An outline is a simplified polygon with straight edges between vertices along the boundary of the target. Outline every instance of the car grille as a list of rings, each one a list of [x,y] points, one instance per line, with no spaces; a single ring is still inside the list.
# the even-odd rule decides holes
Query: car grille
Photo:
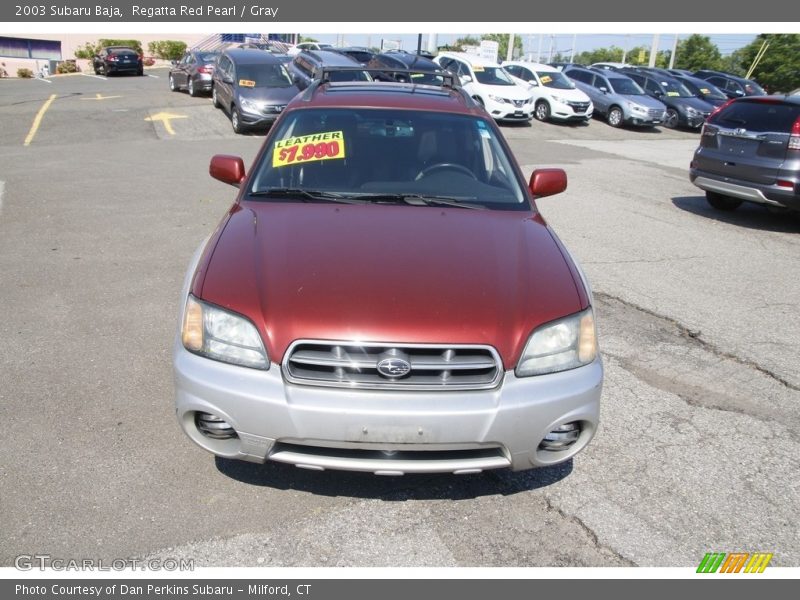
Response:
[[[285,109],[286,105],[267,105],[262,108],[262,114],[279,114]]]
[[[662,119],[664,115],[664,110],[662,109],[649,109],[648,112],[648,116],[653,119]]]
[[[517,107],[522,107],[528,101],[524,100],[512,100],[514,106]]]
[[[587,111],[589,107],[589,102],[568,102],[568,105],[572,108],[574,112],[578,113]]]
[[[443,390],[487,389],[497,386],[502,376],[502,363],[496,351],[489,346],[469,345],[383,344],[343,342],[299,341],[293,344],[287,352],[283,365],[284,376],[291,383],[320,386],[372,389],[417,390]],[[386,373],[401,365],[396,376]],[[408,373],[404,372],[406,366],[410,366]]]

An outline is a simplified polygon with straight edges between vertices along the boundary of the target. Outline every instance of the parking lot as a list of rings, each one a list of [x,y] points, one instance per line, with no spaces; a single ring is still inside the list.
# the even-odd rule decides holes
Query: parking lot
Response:
[[[208,566],[696,566],[706,552],[771,552],[776,566],[800,566],[800,419],[800,365],[796,343],[800,336],[800,219],[747,205],[730,214],[712,210],[686,174],[698,133],[663,129],[614,129],[597,119],[587,126],[533,123],[502,128],[527,176],[537,166],[562,166],[570,178],[567,192],[538,202],[542,213],[584,268],[593,286],[606,377],[600,433],[584,452],[563,466],[526,472],[389,478],[333,471],[316,473],[278,464],[257,465],[217,459],[190,443],[174,417],[170,358],[184,272],[192,253],[228,209],[236,190],[207,176],[212,154],[236,154],[251,162],[264,139],[259,135],[235,136],[226,115],[213,107],[209,98],[169,92],[166,70],[152,69],[146,77],[65,76],[42,80],[0,80],[0,395],[5,427],[0,442],[1,567],[13,565],[15,555],[39,553],[64,558],[187,557]]]

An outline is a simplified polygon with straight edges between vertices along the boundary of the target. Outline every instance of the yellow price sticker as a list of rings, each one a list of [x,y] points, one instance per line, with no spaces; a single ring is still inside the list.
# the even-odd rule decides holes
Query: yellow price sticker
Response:
[[[543,76],[539,79],[541,79],[542,84],[546,84],[551,82],[552,80],[553,79],[549,76]]]
[[[332,131],[288,138],[274,142],[273,161],[273,167],[277,167],[331,159],[341,159],[346,157],[346,149],[344,136],[342,131]]]
[[[473,71],[477,73],[478,72],[484,72],[485,70],[483,66],[479,65],[473,65]]]
[[[707,88],[700,88],[701,93],[706,94],[710,94],[710,90]]]
[[[677,97],[680,95],[679,92],[672,91],[668,91],[666,95],[672,97]]]
[[[240,79],[238,83],[240,87],[244,87],[253,88],[256,86],[256,82],[252,80]]]

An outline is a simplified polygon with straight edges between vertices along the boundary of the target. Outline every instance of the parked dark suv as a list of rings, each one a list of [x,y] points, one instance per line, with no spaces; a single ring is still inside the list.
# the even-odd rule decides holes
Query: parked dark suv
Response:
[[[249,129],[259,128],[264,129],[271,125],[299,90],[279,57],[261,50],[236,48],[227,50],[221,55],[213,74],[212,98],[214,106],[222,109],[229,113],[233,129],[237,133],[242,133]]]
[[[319,77],[323,68],[348,67],[357,67],[361,64],[346,54],[331,50],[318,50],[316,51],[304,51],[294,57],[288,68],[295,84],[302,90],[309,86],[313,81]],[[345,70],[338,72],[331,72],[330,81],[371,81],[371,77],[366,72]]]
[[[443,81],[441,67],[430,59],[414,54],[396,51],[392,51],[375,55],[367,66],[372,77],[380,81],[393,81],[432,85],[441,85]],[[400,72],[392,72],[393,69],[403,70]],[[413,70],[412,74],[404,71],[405,70]]]
[[[698,70],[693,76],[708,81],[720,89],[730,98],[736,98],[744,96],[762,96],[767,94],[760,85],[754,81],[723,72],[708,70]]]
[[[800,97],[784,96],[766,96],[732,100],[711,116],[703,129],[700,142],[690,166],[690,180],[705,191],[708,203],[719,210],[734,210],[744,201],[800,211]]]
[[[713,110],[713,106],[706,102],[696,97],[682,84],[673,78],[654,72],[642,69],[630,68],[619,69],[620,71],[635,81],[651,96],[661,101],[667,108],[663,122],[664,126],[671,128],[682,127],[693,129],[699,129]]]

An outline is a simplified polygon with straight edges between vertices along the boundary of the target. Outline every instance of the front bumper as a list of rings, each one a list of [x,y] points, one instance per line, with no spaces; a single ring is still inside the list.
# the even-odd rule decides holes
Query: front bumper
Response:
[[[515,120],[519,121],[521,120],[528,121],[532,119],[534,107],[532,99],[518,104],[511,104],[504,102],[499,102],[487,98],[484,102],[486,111],[496,120]]]
[[[551,104],[551,118],[564,121],[588,121],[593,116],[593,103],[580,103],[578,102],[564,103],[553,101]]]
[[[630,125],[637,126],[651,126],[661,124],[664,118],[664,110],[657,113],[628,110],[626,116],[625,122]]]
[[[496,389],[461,392],[439,392],[358,390],[286,384],[279,365],[274,364],[266,371],[237,367],[190,354],[177,339],[173,353],[177,417],[186,434],[201,447],[219,456],[262,463],[269,459],[315,470],[340,469],[392,475],[435,472],[472,473],[487,469],[508,467],[516,471],[559,463],[577,454],[592,438],[598,426],[603,369],[600,359],[579,369],[537,377],[517,378],[510,370]],[[582,430],[576,443],[564,450],[543,450],[538,447],[544,436],[560,425],[578,421]],[[222,440],[205,437],[195,425],[195,412],[213,413],[228,422],[239,436]]]
[[[691,168],[690,173],[690,179],[693,184],[701,189],[746,201],[771,206],[787,208],[800,211],[800,180],[796,180],[793,188],[783,187],[776,185],[766,185],[713,174],[697,169]]]
[[[696,115],[682,114],[679,113],[680,117],[680,124],[688,128],[693,129],[699,129],[704,123],[706,119],[709,115],[707,114]]]

